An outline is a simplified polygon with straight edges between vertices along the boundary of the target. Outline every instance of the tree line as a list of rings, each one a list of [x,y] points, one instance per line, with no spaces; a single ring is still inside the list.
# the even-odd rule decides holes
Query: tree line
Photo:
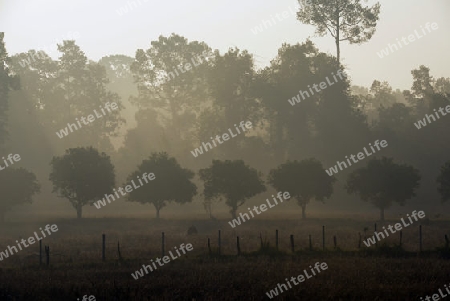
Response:
[[[316,27],[316,34],[323,35],[330,33],[336,43],[336,57],[320,51],[310,39],[298,44],[282,44],[269,66],[259,69],[254,64],[258,58],[246,51],[235,47],[222,54],[202,41],[191,41],[180,35],[161,36],[150,42],[148,49],[137,49],[134,57],[113,54],[104,57],[97,62],[90,60],[74,40],[65,40],[57,45],[59,57],[54,60],[43,51],[33,50],[8,57],[4,40],[4,33],[0,33],[0,152],[13,151],[30,160],[20,161],[40,179],[46,178],[51,171],[49,161],[71,149],[92,147],[102,153],[110,154],[119,182],[124,182],[148,154],[166,152],[191,171],[206,169],[213,160],[234,162],[239,159],[267,175],[274,166],[313,158],[327,166],[376,138],[388,140],[391,146],[384,151],[387,160],[393,160],[402,166],[415,166],[421,173],[421,185],[415,189],[415,196],[406,194],[429,206],[436,205],[439,194],[435,184],[437,172],[448,162],[449,139],[443,139],[450,124],[450,118],[444,118],[418,131],[413,124],[440,107],[450,105],[450,78],[433,78],[428,67],[421,65],[411,71],[412,85],[410,90],[394,90],[385,80],[375,79],[370,87],[354,86],[348,77],[305,99],[294,107],[287,102],[300,91],[320,82],[338,70],[345,70],[340,61],[340,43],[344,41],[354,44],[366,42],[374,35],[381,5],[365,7],[357,0],[333,2],[322,0],[305,4],[297,16],[299,21]],[[253,126],[251,130],[196,158],[189,152],[201,143],[242,121],[249,120]],[[87,115],[108,103],[118,103],[118,109],[62,139],[55,134],[70,122]],[[366,194],[348,196],[347,180],[356,167],[339,172],[332,197],[343,203],[357,197],[364,199]],[[49,187],[54,183],[41,180],[42,185]],[[199,60],[207,52],[209,58]]]
[[[199,170],[198,174],[203,183],[204,204],[212,219],[211,203],[223,198],[230,209],[231,218],[236,218],[238,209],[249,199],[266,191],[266,183],[279,191],[287,191],[302,209],[302,219],[306,218],[306,205],[313,200],[325,202],[331,196],[336,178],[327,174],[320,161],[312,158],[299,161],[288,161],[271,170],[265,181],[262,173],[251,167],[241,160],[213,160],[209,167]],[[92,205],[107,194],[117,193],[114,167],[109,156],[91,147],[67,149],[65,155],[52,158],[51,171],[49,178],[53,184],[53,192],[68,200],[77,211],[77,218],[82,218],[82,208],[87,205]],[[182,204],[192,202],[193,197],[197,194],[197,187],[193,180],[195,173],[187,168],[182,168],[175,158],[171,157],[165,152],[153,153],[139,164],[136,170],[129,175],[125,184],[130,186],[126,201],[154,205],[156,212],[156,218],[160,218],[160,210],[171,202]],[[345,186],[349,194],[358,194],[361,199],[370,203],[380,210],[380,220],[384,220],[384,211],[394,203],[403,204],[415,195],[415,191],[419,186],[420,172],[410,165],[394,163],[392,158],[372,158],[365,166],[353,171],[348,177]],[[33,195],[39,192],[40,187],[33,173],[20,169],[10,168],[0,174],[2,191],[8,196],[8,201],[4,201],[1,212],[2,220],[6,211],[15,205],[30,202]],[[450,160],[442,168],[437,178],[438,188],[444,202],[450,199]],[[130,189],[132,181],[147,173],[155,175],[154,180],[137,186],[133,183],[135,190]]]

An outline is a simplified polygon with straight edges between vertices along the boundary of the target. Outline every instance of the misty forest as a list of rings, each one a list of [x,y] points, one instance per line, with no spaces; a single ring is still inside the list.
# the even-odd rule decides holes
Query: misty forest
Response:
[[[450,116],[450,77],[437,76],[418,56],[413,59],[416,67],[404,75],[410,78],[410,89],[400,90],[382,78],[373,78],[370,86],[355,85],[342,44],[356,49],[376,35],[384,5],[356,0],[298,1],[303,7],[296,12],[296,21],[314,28],[316,37],[282,44],[268,66],[258,67],[255,55],[237,45],[223,51],[179,33],[155,37],[132,56],[112,52],[97,60],[89,58],[76,38],[59,40],[55,56],[38,49],[12,54],[7,43],[9,32],[0,32],[0,218],[0,300],[186,300],[417,300],[436,294],[445,299],[444,284],[449,283],[450,226],[447,202],[450,198]],[[334,52],[325,51],[315,43],[316,39],[333,41]],[[17,242],[29,236],[37,237],[39,244]],[[300,274],[306,277],[300,284],[286,279]],[[414,51],[397,47],[399,53]],[[158,257],[164,258],[164,265],[156,263]],[[420,30],[431,32],[432,25]]]

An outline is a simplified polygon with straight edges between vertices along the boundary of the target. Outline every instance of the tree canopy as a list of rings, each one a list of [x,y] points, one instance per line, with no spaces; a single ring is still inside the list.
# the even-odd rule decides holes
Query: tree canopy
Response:
[[[57,192],[59,197],[68,199],[77,212],[77,219],[82,218],[82,207],[104,197],[104,194],[112,192],[115,185],[115,177],[114,166],[111,164],[110,157],[104,153],[100,153],[92,147],[84,148],[80,147],[68,149],[63,156],[54,156],[51,162],[52,170],[49,178],[53,185],[53,192]]]
[[[394,163],[392,158],[383,157],[380,159],[374,158],[368,162],[367,166],[354,171],[349,175],[346,187],[349,194],[358,194],[363,201],[367,201],[371,203],[380,210],[380,220],[384,221],[384,211],[390,207],[395,202],[403,206],[407,200],[415,196],[415,191],[419,186],[419,182],[420,178],[419,171],[410,165]]]

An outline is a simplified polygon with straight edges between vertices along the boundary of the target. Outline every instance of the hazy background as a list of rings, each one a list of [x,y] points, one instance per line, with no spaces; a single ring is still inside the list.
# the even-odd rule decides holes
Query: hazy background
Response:
[[[167,36],[174,32],[191,40],[205,41],[211,47],[225,53],[229,47],[237,46],[255,55],[256,64],[260,67],[267,66],[276,55],[278,49],[284,42],[292,44],[303,41],[310,37],[320,50],[335,55],[334,41],[328,37],[314,37],[314,27],[302,24],[292,15],[273,26],[256,35],[250,31],[264,20],[270,20],[270,16],[298,6],[297,1],[293,0],[262,1],[252,0],[241,1],[195,0],[187,2],[179,0],[167,1],[141,1],[142,5],[121,16],[115,11],[127,5],[127,1],[114,0],[108,1],[70,0],[60,1],[56,0],[14,1],[0,0],[0,29],[8,33],[5,38],[10,55],[52,44],[55,39],[60,41],[68,32],[80,32],[80,38],[76,41],[90,59],[97,60],[108,54],[124,54],[133,57],[137,48],[148,48],[151,40],[155,40],[160,35]],[[342,63],[347,67],[355,85],[369,86],[375,78],[388,81],[394,88],[405,89],[410,88],[411,77],[409,72],[420,64],[428,66],[436,77],[445,76],[450,66],[450,60],[446,59],[450,51],[447,34],[450,28],[450,2],[446,0],[423,1],[419,0],[380,0],[381,12],[375,35],[370,41],[360,46],[342,43]],[[408,46],[408,51],[394,53],[381,60],[375,53],[403,36],[407,36],[428,22],[437,22],[440,28]],[[57,58],[56,47],[54,52],[49,55],[53,58]],[[378,1],[368,1],[369,5]]]
[[[10,56],[45,47],[51,50],[48,54],[54,61],[59,58],[55,43],[59,43],[70,33],[78,33],[76,43],[90,60],[97,61],[108,55],[121,54],[134,58],[137,49],[149,49],[151,41],[157,40],[160,35],[167,36],[175,33],[193,41],[202,41],[223,54],[232,46],[247,51],[254,56],[256,69],[267,67],[276,56],[283,43],[303,43],[309,37],[320,51],[335,56],[335,46],[332,37],[314,37],[314,27],[302,24],[292,15],[255,35],[251,30],[273,15],[298,7],[295,0],[259,1],[254,0],[238,1],[142,1],[140,5],[121,16],[116,12],[129,2],[113,0],[101,3],[86,0],[44,1],[8,1],[0,0],[0,31],[4,31],[6,48]],[[388,82],[394,89],[410,89],[412,84],[411,70],[416,69],[421,65],[429,67],[434,78],[448,77],[450,68],[450,44],[448,40],[450,3],[446,0],[427,1],[411,0],[380,0],[381,12],[375,35],[369,42],[359,45],[341,44],[342,63],[347,69],[352,85],[369,87],[375,79]],[[43,185],[42,193],[35,198],[33,205],[19,206],[8,215],[9,220],[17,218],[34,218],[39,214],[74,217],[76,213],[66,200],[55,198],[48,181],[48,170],[40,170],[39,164],[45,165],[52,159],[48,154],[61,155],[60,150],[51,150],[46,154],[40,154],[33,158],[24,156],[19,165],[38,173],[38,179]],[[378,215],[378,210],[354,197],[344,197],[338,194],[324,204],[313,202],[308,206],[308,216],[313,217],[321,214],[345,216],[363,214]],[[86,206],[83,211],[83,217],[122,216],[143,216],[154,217],[154,207],[149,205],[144,206],[128,203],[119,200],[99,210]],[[129,87],[120,91],[118,87],[108,86],[121,96],[125,108],[121,113],[127,122],[120,130],[120,135],[112,140],[115,151],[120,148],[128,130],[135,128],[137,124],[134,115],[137,109],[128,102],[129,95],[136,95],[136,91]],[[390,43],[394,44],[397,38],[410,35],[428,22],[439,24],[439,29],[382,59],[376,54]],[[387,217],[403,212],[409,207],[419,210],[426,205],[431,215],[448,209],[449,205],[441,205],[436,193],[430,194],[426,193],[407,203],[406,209],[395,205],[385,213]],[[208,218],[202,204],[202,198],[198,195],[193,203],[184,205],[171,204],[162,210],[162,218],[191,216]],[[145,157],[128,159],[126,154],[108,153],[121,163],[116,167],[118,188],[126,176]],[[266,217],[279,217],[282,213],[294,217],[300,217],[300,208],[295,204],[275,207]],[[221,203],[213,205],[216,217],[229,218],[228,209]],[[273,190],[269,190],[248,202],[249,206],[263,203]],[[11,111],[25,120],[31,120],[20,108],[13,105]],[[192,162],[180,160],[181,165],[197,171],[203,164],[193,167]],[[325,168],[343,156],[337,155],[323,164]],[[360,144],[361,148],[352,148],[347,154],[359,152],[366,144]],[[12,138],[26,140],[34,135],[28,131],[25,136]],[[203,185],[198,181],[198,191],[202,191]],[[18,126],[18,118],[11,120]],[[41,145],[47,145],[45,141],[40,141]],[[342,175],[341,184],[346,181]],[[368,1],[371,5],[377,1]]]

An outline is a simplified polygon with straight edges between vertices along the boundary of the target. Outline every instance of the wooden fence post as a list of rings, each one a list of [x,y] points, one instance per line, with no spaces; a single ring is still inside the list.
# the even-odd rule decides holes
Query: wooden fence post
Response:
[[[322,228],[323,232],[322,230],[323,238],[323,250],[325,250],[325,227],[323,224],[323,230]]]
[[[105,234],[102,234],[102,261],[105,261],[105,251],[106,247],[105,240],[106,236],[105,238]]]
[[[49,246],[45,246],[46,258],[46,265],[49,266],[50,256],[50,250]]]
[[[311,252],[312,248],[312,243],[311,234],[309,234],[309,249]]]
[[[374,236],[377,230],[377,225],[375,222],[374,227]],[[379,241],[375,240],[375,244],[377,247],[377,242]]]
[[[291,249],[293,253],[295,252],[294,247],[294,235],[290,235],[290,237]]]
[[[166,256],[165,255],[165,236],[163,231],[162,233],[162,257]]]
[[[419,225],[419,248],[421,254],[422,252],[422,225]]]
[[[221,255],[221,230],[218,230],[218,254]]]
[[[39,265],[42,265],[42,240],[39,240]]]
[[[240,243],[239,236],[237,236],[237,251],[239,256],[241,252],[240,247]]]
[[[278,236],[279,238],[278,233],[278,229],[276,229],[276,250],[278,250]]]

